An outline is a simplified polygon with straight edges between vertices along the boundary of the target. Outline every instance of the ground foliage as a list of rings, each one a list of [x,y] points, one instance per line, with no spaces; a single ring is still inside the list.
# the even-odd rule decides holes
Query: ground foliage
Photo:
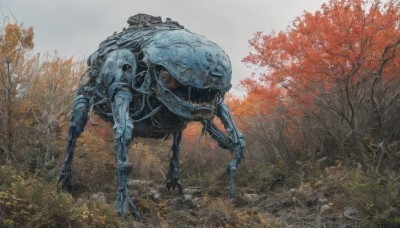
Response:
[[[33,176],[29,175],[18,174],[14,169],[8,166],[0,166],[0,176],[1,180],[0,191],[0,225],[3,227],[117,227],[121,226],[121,222],[119,218],[116,214],[113,207],[109,205],[103,204],[93,199],[77,203],[70,194],[59,192],[55,184],[47,182]]]

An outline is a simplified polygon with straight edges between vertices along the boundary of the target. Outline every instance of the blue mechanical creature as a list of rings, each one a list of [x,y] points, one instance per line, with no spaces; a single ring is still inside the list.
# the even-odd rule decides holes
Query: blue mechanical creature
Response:
[[[115,141],[117,188],[117,198],[115,204],[120,216],[125,216],[128,206],[134,217],[140,217],[139,212],[128,194],[127,183],[131,168],[128,157],[128,149],[133,137],[165,139],[172,135],[173,139],[172,152],[166,187],[168,190],[177,188],[182,194],[182,186],[180,182],[179,147],[183,130],[190,121],[200,121],[204,128],[221,147],[229,150],[234,154],[234,158],[228,166],[227,171],[230,184],[230,196],[234,198],[235,192],[233,176],[243,157],[246,142],[232,119],[229,108],[224,102],[224,95],[231,87],[231,65],[228,55],[218,46],[204,37],[186,30],[178,23],[167,18],[164,22],[160,18],[144,14],[139,14],[128,18],[129,27],[103,41],[87,61],[89,68],[82,78],[74,104],[64,161],[58,181],[63,188],[71,193],[72,187],[72,160],[77,139],[82,132],[93,111],[104,120],[112,122]],[[227,132],[226,136],[216,125],[213,120],[215,116],[219,117]]]

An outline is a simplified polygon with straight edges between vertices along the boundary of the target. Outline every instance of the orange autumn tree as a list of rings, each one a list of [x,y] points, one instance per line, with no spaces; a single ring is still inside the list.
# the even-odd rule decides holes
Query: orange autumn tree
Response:
[[[25,167],[39,175],[43,168],[53,168],[58,152],[57,140],[62,126],[67,124],[74,96],[79,80],[79,75],[83,74],[84,66],[83,61],[77,61],[72,58],[63,58],[56,55],[34,53],[34,32],[32,27],[26,27],[22,24],[11,22],[6,17],[4,26],[0,24],[0,159],[0,164],[14,164],[22,171]]]
[[[305,12],[303,16],[297,18],[287,30],[277,33],[265,34],[258,32],[249,42],[252,52],[242,60],[247,64],[257,67],[257,76],[242,82],[249,92],[247,100],[271,104],[268,112],[278,109],[284,109],[286,121],[293,122],[298,130],[290,132],[305,136],[301,139],[304,143],[306,138],[310,138],[308,143],[329,145],[322,150],[329,155],[340,151],[347,160],[358,159],[364,165],[373,164],[379,167],[384,158],[390,158],[398,148],[392,144],[400,139],[399,131],[392,127],[400,124],[396,114],[399,110],[400,38],[400,1],[390,0],[384,4],[380,1],[347,0],[337,1],[331,0],[314,13]],[[306,148],[321,152],[321,148],[310,148]]]
[[[304,100],[309,103],[309,98],[325,92],[335,85],[342,83],[350,84],[369,76],[365,71],[375,74],[381,64],[386,64],[389,57],[391,64],[385,68],[391,68],[392,72],[382,75],[386,80],[390,80],[394,77],[393,72],[396,63],[393,55],[398,51],[397,47],[399,42],[399,1],[390,1],[383,6],[378,0],[368,7],[368,1],[354,0],[346,0],[344,1],[331,1],[327,4],[322,4],[322,9],[314,14],[306,12],[302,17],[298,17],[287,31],[265,35],[260,32],[256,33],[254,38],[249,42],[254,51],[247,56],[243,61],[250,64],[268,68],[267,72],[261,74],[261,81],[270,83],[270,88],[280,88],[291,97],[297,97],[297,101]]]
[[[4,164],[4,161],[8,163],[15,158],[13,151],[14,135],[13,128],[15,123],[13,117],[15,108],[13,104],[18,93],[17,88],[25,74],[29,74],[29,72],[24,71],[24,67],[27,63],[26,57],[26,53],[33,48],[33,37],[34,35],[32,27],[26,28],[22,24],[5,22],[7,24],[0,26],[0,106],[0,162]]]

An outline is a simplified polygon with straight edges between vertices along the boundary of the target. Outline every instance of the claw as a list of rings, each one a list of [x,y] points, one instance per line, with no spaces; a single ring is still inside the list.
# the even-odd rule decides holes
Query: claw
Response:
[[[169,178],[168,180],[167,178],[167,183],[166,188],[168,191],[172,189],[173,190],[175,190],[176,186],[178,188],[179,194],[183,194],[183,189],[181,184],[178,178]]]
[[[172,188],[174,191],[176,187],[177,187],[179,191],[179,194],[183,194],[183,189],[179,179],[179,169],[177,168],[172,168],[172,166],[168,174],[167,175],[167,181],[166,188],[168,191]]]
[[[70,193],[72,192],[72,182],[71,171],[71,167],[70,165],[66,165],[64,164],[61,169],[61,173],[57,180],[57,182],[61,188],[61,189],[65,190]]]
[[[137,219],[141,217],[139,211],[135,205],[128,194],[128,192],[126,188],[125,190],[121,191],[118,192],[117,198],[115,203],[115,207],[118,211],[119,216],[124,217],[125,217],[125,214],[127,206],[130,208],[132,216],[133,216]]]

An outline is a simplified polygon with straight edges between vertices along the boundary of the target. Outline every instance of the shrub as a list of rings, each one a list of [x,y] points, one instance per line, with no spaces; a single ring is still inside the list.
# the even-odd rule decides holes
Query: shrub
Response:
[[[374,227],[398,227],[400,224],[400,210],[399,212],[400,199],[398,189],[400,183],[398,175],[393,172],[389,172],[381,174],[371,171],[365,174],[357,170],[351,173],[350,177],[340,185],[344,190],[353,206],[357,208],[362,213],[362,224]]]
[[[18,175],[14,169],[8,166],[0,166],[0,175],[1,179],[0,186],[0,226],[3,227],[119,227],[121,224],[118,216],[112,207],[94,200],[88,201],[84,200],[77,204],[70,194],[58,192],[56,186],[31,176],[26,176]]]

